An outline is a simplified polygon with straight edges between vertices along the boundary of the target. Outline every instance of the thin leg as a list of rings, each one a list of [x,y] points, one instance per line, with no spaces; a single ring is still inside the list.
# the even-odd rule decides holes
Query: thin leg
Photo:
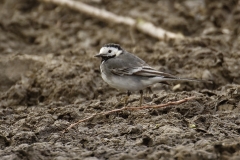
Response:
[[[148,87],[146,88],[147,96],[148,97],[151,95],[149,94],[153,94],[153,92],[151,88],[152,87]]]
[[[129,91],[127,91],[127,96],[125,98],[124,102],[124,106],[126,106],[130,95],[131,95],[131,92]]]
[[[142,105],[143,94],[143,90],[140,90],[140,106],[139,107],[143,106]]]

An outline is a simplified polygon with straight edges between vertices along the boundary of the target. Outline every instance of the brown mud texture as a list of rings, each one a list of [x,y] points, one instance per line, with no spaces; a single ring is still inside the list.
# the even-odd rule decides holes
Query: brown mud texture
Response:
[[[240,86],[240,25],[240,2],[236,0],[138,0],[101,0],[81,1],[95,7],[107,10],[116,14],[150,22],[165,29],[186,36],[182,39],[160,41],[126,26],[100,20],[75,11],[68,8],[33,0],[0,0],[0,160],[22,159],[26,160],[35,159],[84,159],[88,160],[105,159],[147,159],[151,160],[166,159],[190,160],[197,159],[230,159],[235,160],[240,159]],[[185,103],[158,109],[150,109],[134,111],[126,111],[105,116],[99,116],[76,126],[61,137],[61,131],[71,124],[92,114],[123,107],[123,104],[115,105],[126,94],[110,87],[102,80],[99,69],[100,59],[94,57],[98,52],[102,45],[110,42],[119,44],[128,51],[134,53],[143,59],[155,69],[173,74],[180,77],[212,80],[214,84],[185,82],[168,85],[158,84],[152,86],[153,94],[144,94],[144,105],[158,105],[192,96],[197,97]],[[139,106],[139,93],[133,93],[129,100],[128,106]]]

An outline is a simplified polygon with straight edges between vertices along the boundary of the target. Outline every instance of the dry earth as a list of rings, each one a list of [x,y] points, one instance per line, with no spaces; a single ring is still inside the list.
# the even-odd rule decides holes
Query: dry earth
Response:
[[[47,4],[33,0],[0,0],[0,7],[0,159],[4,160],[21,159],[27,160],[32,159],[84,159],[88,160],[103,159],[147,159],[151,160],[166,159],[192,160],[197,159],[240,159],[240,84],[240,12],[240,2],[236,0],[141,0],[120,0],[116,1],[106,0],[100,0],[82,1],[93,6],[104,9],[120,15],[147,20],[170,31],[183,34],[187,37],[181,40],[160,41],[125,26],[104,22],[69,9],[51,4]],[[214,84],[194,83],[184,83],[168,86],[159,84],[153,87],[154,95],[145,95],[145,105],[154,105],[176,100],[195,95],[195,99],[180,105],[176,105],[160,109],[152,109],[130,112],[124,112],[102,117],[97,117],[72,129],[63,137],[59,139],[61,131],[74,122],[94,113],[122,107],[122,105],[114,106],[124,94],[110,87],[101,80],[99,69],[100,60],[93,57],[99,50],[102,45],[112,42],[118,43],[125,49],[134,53],[156,69],[183,77],[212,80]],[[138,106],[139,94],[134,94],[130,99],[128,106]]]

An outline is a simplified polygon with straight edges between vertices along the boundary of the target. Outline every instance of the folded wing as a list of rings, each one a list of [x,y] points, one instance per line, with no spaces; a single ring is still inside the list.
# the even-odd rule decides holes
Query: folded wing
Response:
[[[175,76],[170,74],[158,71],[154,69],[149,66],[143,66],[141,67],[136,67],[130,68],[126,67],[115,69],[111,69],[111,72],[114,74],[122,76],[127,75],[133,75],[149,77],[159,77],[168,78],[177,79],[179,78]]]

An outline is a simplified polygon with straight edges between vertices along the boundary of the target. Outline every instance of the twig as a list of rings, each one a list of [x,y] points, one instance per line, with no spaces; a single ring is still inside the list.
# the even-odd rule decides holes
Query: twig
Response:
[[[163,28],[157,27],[151,23],[143,20],[136,20],[132,18],[129,17],[119,16],[115,14],[105,10],[96,8],[83,3],[78,1],[68,0],[40,0],[40,1],[53,3],[58,5],[65,6],[91,16],[94,17],[113,23],[128,25],[128,26],[136,29],[146,34],[156,38],[162,40],[166,38],[173,39],[183,38],[183,34],[175,34],[175,33],[164,30]]]
[[[79,124],[80,123],[88,121],[92,119],[97,116],[103,116],[111,114],[116,112],[120,112],[126,110],[133,110],[150,109],[150,108],[153,109],[160,108],[172,105],[177,105],[193,99],[196,97],[194,96],[186,98],[176,101],[172,102],[165,103],[167,104],[162,104],[154,106],[150,106],[134,107],[123,107],[119,109],[116,109],[108,111],[97,113],[94,114],[90,116],[80,120],[77,122],[70,125],[69,127],[62,131],[62,134],[66,133],[69,130],[73,127]]]

